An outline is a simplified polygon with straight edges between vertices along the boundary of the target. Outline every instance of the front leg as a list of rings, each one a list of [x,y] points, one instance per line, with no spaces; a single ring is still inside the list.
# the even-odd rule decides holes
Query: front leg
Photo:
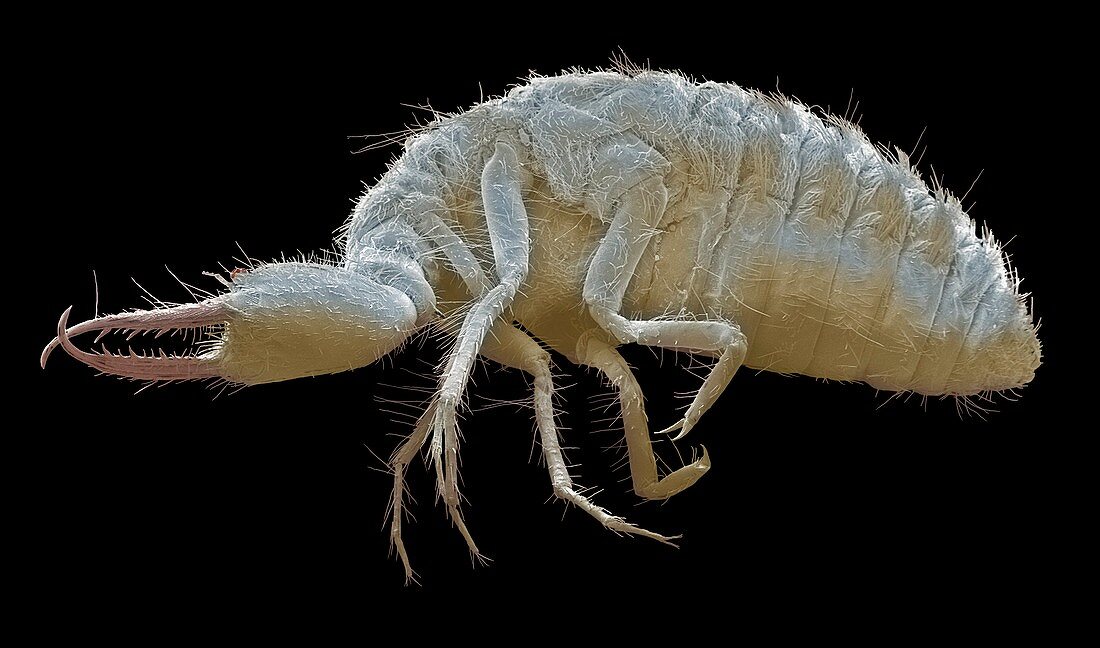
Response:
[[[620,315],[624,295],[656,225],[660,222],[666,206],[667,191],[660,177],[651,177],[626,190],[618,202],[607,233],[599,246],[589,267],[583,291],[583,297],[597,323],[620,342],[683,350],[719,353],[719,358],[690,405],[683,419],[662,432],[669,432],[682,428],[676,439],[682,438],[721,395],[744,360],[747,349],[746,341],[737,325],[722,321],[660,321],[630,320]]]
[[[449,513],[475,556],[481,555],[462,520],[459,509],[457,408],[462,398],[471,372],[487,333],[505,310],[509,308],[528,271],[529,245],[528,220],[522,200],[522,170],[515,150],[508,143],[500,142],[482,174],[481,186],[487,227],[493,248],[497,283],[475,301],[466,316],[447,361],[432,407],[432,456],[436,466],[438,487]]]

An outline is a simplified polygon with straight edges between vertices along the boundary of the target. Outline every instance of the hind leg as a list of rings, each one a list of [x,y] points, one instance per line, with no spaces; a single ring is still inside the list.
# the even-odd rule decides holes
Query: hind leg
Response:
[[[617,201],[607,233],[594,255],[585,280],[583,296],[595,321],[621,343],[637,343],[649,346],[712,353],[720,356],[695,396],[682,420],[663,432],[681,429],[678,439],[684,436],[721,395],[744,360],[747,349],[746,341],[737,325],[723,321],[674,321],[630,320],[620,314],[624,296],[641,257],[666,207],[667,191],[660,176],[653,176],[628,188]]]
[[[590,515],[611,531],[650,538],[670,545],[676,537],[669,537],[652,532],[629,523],[592,502],[578,491],[571,478],[560,445],[552,406],[553,384],[548,353],[524,332],[502,322],[485,341],[481,351],[482,355],[505,366],[520,369],[531,375],[534,380],[534,402],[536,422],[554,493],[557,498],[576,506]]]
[[[671,473],[663,479],[659,479],[644,408],[642,392],[627,363],[611,345],[591,334],[585,334],[577,345],[578,353],[583,364],[597,369],[604,374],[619,393],[626,442],[633,487],[639,496],[649,499],[666,499],[691,486],[710,469],[710,460],[705,448],[700,459]]]

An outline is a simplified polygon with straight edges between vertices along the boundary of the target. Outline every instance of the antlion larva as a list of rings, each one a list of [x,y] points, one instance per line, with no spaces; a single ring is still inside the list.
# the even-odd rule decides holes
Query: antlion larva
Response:
[[[634,526],[580,495],[563,460],[551,402],[554,388],[546,346],[605,375],[618,389],[634,491],[643,498],[666,499],[696,482],[710,468],[709,456],[659,477],[638,383],[616,347],[628,343],[688,351],[717,359],[681,421],[665,430],[683,437],[718,398],[740,366],[868,383],[877,389],[960,396],[1013,389],[1029,382],[1040,363],[1040,345],[1016,277],[989,233],[980,237],[957,200],[941,189],[931,191],[901,155],[874,147],[854,125],[831,116],[819,117],[795,101],[718,83],[694,83],[677,74],[626,69],[538,78],[458,115],[441,117],[406,140],[404,153],[360,200],[338,239],[343,252],[337,263],[299,261],[261,264],[223,279],[228,291],[195,304],[99,317],[70,327],[66,310],[41,362],[57,347],[101,372],[146,381],[208,379],[250,385],[360,368],[390,353],[417,332],[433,325],[455,336],[433,397],[408,438],[393,455],[394,487],[391,538],[410,579],[412,572],[402,539],[405,468],[427,442],[446,510],[476,556],[480,554],[459,512],[456,412],[478,355],[532,374],[537,426],[555,494],[587,512],[611,530],[671,542],[671,538]],[[182,356],[81,351],[71,339],[82,333],[168,331],[201,329],[196,350]]]

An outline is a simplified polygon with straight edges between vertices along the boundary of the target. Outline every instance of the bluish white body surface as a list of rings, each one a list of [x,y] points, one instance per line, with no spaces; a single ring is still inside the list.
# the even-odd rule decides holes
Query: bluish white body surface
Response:
[[[904,159],[874,147],[854,125],[832,117],[820,118],[798,103],[719,83],[696,84],[676,74],[631,70],[539,78],[459,115],[441,118],[407,140],[404,153],[360,200],[343,232],[344,259],[337,267],[306,263],[267,264],[234,277],[228,293],[194,306],[97,318],[66,330],[65,318],[43,358],[57,345],[101,371],[148,380],[217,377],[248,385],[355,368],[383,356],[431,321],[460,321],[434,397],[407,442],[394,454],[395,487],[392,538],[411,578],[401,534],[404,469],[428,439],[442,498],[474,555],[480,555],[459,512],[456,411],[479,355],[533,375],[536,419],[555,494],[587,511],[611,530],[671,540],[634,526],[580,496],[569,477],[554,424],[549,356],[539,342],[606,375],[619,392],[634,490],[644,498],[667,498],[694,483],[710,466],[708,455],[662,478],[658,474],[638,383],[615,347],[629,342],[705,354],[718,359],[680,423],[667,430],[686,434],[724,390],[739,366],[865,383],[882,390],[961,395],[1010,389],[1027,384],[1040,362],[1040,346],[1015,278],[991,236],[980,237],[958,202],[943,190],[931,191]],[[218,342],[191,358],[159,360],[83,353],[68,339],[78,333],[116,329],[152,330],[213,325],[219,328]]]

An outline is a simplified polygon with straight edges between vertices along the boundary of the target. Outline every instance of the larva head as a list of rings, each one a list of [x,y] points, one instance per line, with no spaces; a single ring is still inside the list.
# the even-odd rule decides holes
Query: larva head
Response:
[[[408,294],[361,274],[323,264],[290,262],[265,265],[248,271],[234,272],[229,292],[198,303],[162,309],[104,316],[67,328],[68,309],[59,322],[58,335],[43,351],[42,366],[53,349],[60,346],[72,357],[104,373],[143,380],[159,381],[218,378],[234,383],[250,385],[343,371],[365,366],[390,353],[430,318],[430,312],[421,314]],[[160,335],[177,330],[198,330],[194,350],[180,355],[160,353],[89,353],[78,348],[70,338],[97,330],[102,336],[113,330]]]

